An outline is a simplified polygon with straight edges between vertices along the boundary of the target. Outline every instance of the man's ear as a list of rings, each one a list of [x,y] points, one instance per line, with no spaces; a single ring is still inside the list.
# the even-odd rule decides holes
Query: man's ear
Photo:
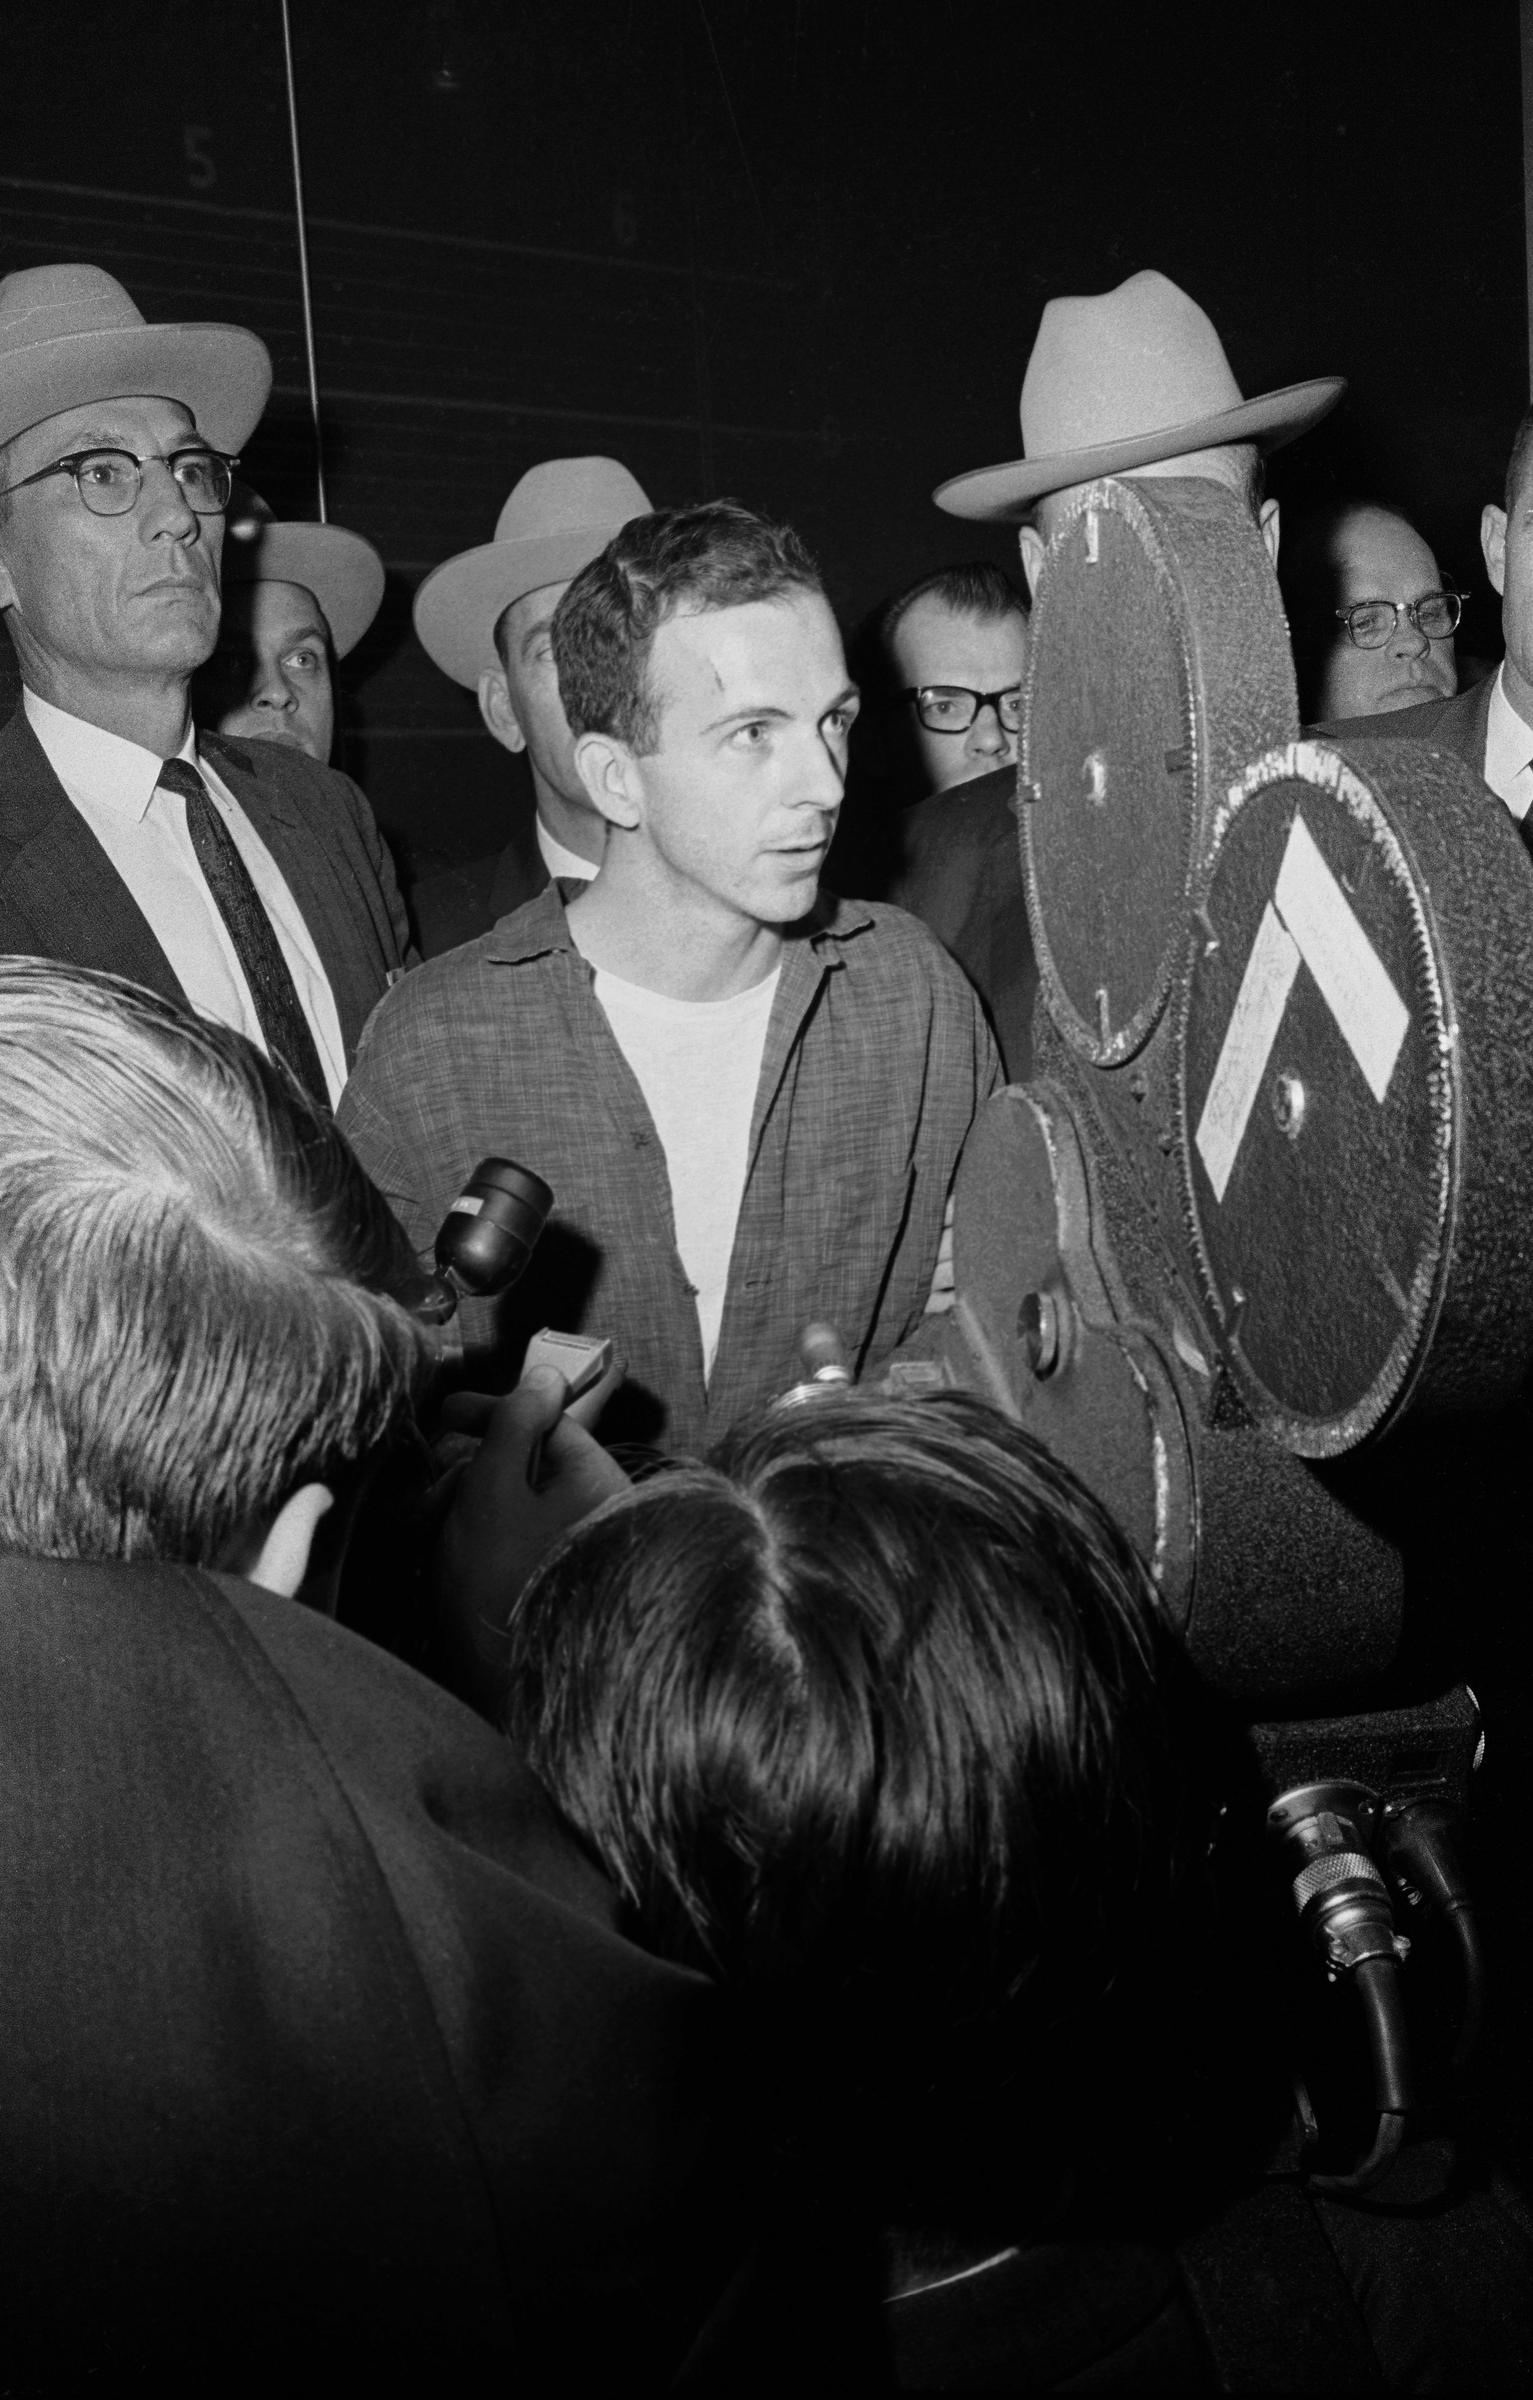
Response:
[[[326,1484],[314,1482],[299,1486],[282,1505],[260,1538],[252,1560],[234,1570],[266,1589],[288,1599],[296,1596],[308,1573],[310,1554],[318,1524],[334,1504],[334,1494]]]
[[[1258,518],[1260,533],[1273,569],[1277,569],[1280,541],[1280,504],[1276,498],[1268,498],[1261,505]]]
[[[579,736],[573,749],[576,767],[592,805],[609,824],[631,831],[641,820],[642,783],[637,761],[624,743],[609,735],[593,732]]]
[[[1022,569],[1031,597],[1036,599],[1048,544],[1039,528],[1033,525],[1023,525],[1017,530]]]
[[[1505,508],[1488,503],[1483,509],[1480,524],[1480,542],[1488,577],[1496,593],[1504,596],[1507,517]]]
[[[511,699],[504,672],[486,670],[479,678],[477,690],[481,715],[487,728],[499,743],[513,753],[520,753],[526,749],[526,739]]]

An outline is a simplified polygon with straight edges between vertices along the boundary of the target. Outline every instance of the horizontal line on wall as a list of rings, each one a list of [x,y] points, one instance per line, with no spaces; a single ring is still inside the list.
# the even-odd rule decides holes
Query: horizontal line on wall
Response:
[[[320,404],[336,400],[355,405],[385,405],[467,413],[483,413],[518,418],[543,418],[551,421],[694,433],[702,430],[696,418],[635,415],[608,409],[573,409],[535,402],[505,402],[434,395],[362,390],[323,384]],[[821,429],[741,425],[712,421],[709,428],[712,436],[819,443],[825,438]],[[307,386],[273,384],[272,395],[308,402]]]
[[[420,229],[334,219],[309,214],[308,230],[366,239],[382,238],[488,254],[526,257],[561,264],[585,265],[690,280],[693,270],[687,265],[633,258],[619,253],[591,253]],[[294,212],[160,194],[148,194],[0,175],[0,188],[50,197],[90,200],[110,204],[172,209],[194,215],[292,227],[295,222]],[[792,279],[698,265],[696,272],[702,281],[740,284],[759,289],[793,289]]]

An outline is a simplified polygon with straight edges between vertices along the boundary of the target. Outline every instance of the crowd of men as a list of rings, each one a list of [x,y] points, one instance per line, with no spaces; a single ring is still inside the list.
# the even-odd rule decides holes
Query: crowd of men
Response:
[[[6,1654],[0,1853],[9,2030],[0,2084],[15,2386],[270,2381],[295,2343],[308,2373],[517,2369],[537,2381],[773,2389],[790,2374],[963,2379],[977,2324],[929,2314],[869,2349],[858,2294],[906,2303],[999,2272],[994,2355],[1013,2361],[1075,2252],[1025,2274],[991,2175],[972,2209],[953,2178],[972,2172],[998,2050],[921,2062],[932,2180],[891,2140],[872,2218],[901,2233],[882,2269],[760,2175],[761,2111],[741,2098],[754,2047],[790,2120],[788,2056],[864,2088],[859,2139],[891,2130],[914,2044],[1003,2025],[1025,1988],[1039,2040],[1096,2021],[1182,1848],[1188,1809],[1144,1575],[1100,1513],[985,1412],[849,1414],[829,1453],[760,1414],[797,1380],[806,1326],[834,1328],[834,1381],[868,1379],[951,1293],[950,1192],[967,1133],[991,1093],[1028,1073],[1035,983],[1012,804],[1029,636],[1023,590],[991,565],[922,574],[846,650],[817,566],[793,531],[730,499],[659,509],[614,460],[550,459],[518,478],[488,542],[437,567],[416,596],[418,638],[529,772],[533,802],[499,852],[401,890],[364,794],[332,764],[335,670],[380,606],[383,566],[359,534],[279,520],[234,475],[271,385],[261,340],[223,324],[149,324],[110,274],[63,264],[0,280],[0,601],[23,693],[0,737],[0,1631]],[[1205,313],[1160,275],[1047,307],[1021,392],[1022,457],[942,486],[949,515],[1014,526],[1031,594],[1070,495],[1101,474],[1210,478],[1239,495],[1278,566],[1261,458],[1336,404],[1334,377],[1246,400]],[[1312,708],[1459,747],[1519,819],[1533,796],[1533,441],[1525,425],[1482,536],[1508,639],[1500,671],[1457,694],[1457,601],[1407,520],[1379,505],[1337,512],[1306,554],[1330,612],[1312,646]],[[555,1203],[532,1270],[506,1298],[465,1303],[458,1426],[484,1437],[429,1495],[442,1619],[418,1671],[331,1618],[349,1533],[410,1451],[440,1357],[419,1310],[434,1237],[476,1159],[498,1153],[546,1178]],[[1062,2378],[1119,2355],[1181,2389],[1220,2339],[1118,2253],[1085,2312],[1105,2332],[1048,2353]],[[556,1376],[517,1378],[538,1324],[611,1337],[618,1359],[579,1423]],[[923,1992],[920,2012],[872,2012],[817,2048],[801,2014],[828,1957],[851,1990]],[[943,1794],[915,1730],[962,1714],[967,1765],[942,1752],[951,1854],[897,1793]],[[1021,1823],[1073,1828],[1057,1875],[994,1866]],[[691,1455],[728,1438],[717,1468],[632,1489],[611,1454]],[[858,753],[885,815],[837,824]],[[1001,1521],[1029,1529],[1025,1563],[984,1580]],[[800,1916],[806,1862],[835,1859],[834,1903]],[[783,1728],[806,1713],[819,1794],[787,1762]],[[1110,1823],[1081,1761],[1119,1757]],[[1041,2141],[1028,2206],[1066,2172]],[[966,1848],[995,1785],[989,1864]],[[971,1978],[917,1972],[953,1941]],[[1086,1882],[1095,1930],[1064,1971]],[[935,1640],[932,1594],[967,1543]],[[1409,2342],[1373,2327],[1389,2373]],[[894,1899],[862,1890],[873,1850]],[[719,1983],[748,1999],[744,2044]],[[592,1548],[557,1547],[594,1510]]]

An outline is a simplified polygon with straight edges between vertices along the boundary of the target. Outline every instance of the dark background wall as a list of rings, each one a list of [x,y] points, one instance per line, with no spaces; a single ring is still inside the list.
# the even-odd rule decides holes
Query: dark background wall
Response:
[[[1351,377],[1351,398],[1324,430],[1274,461],[1273,487],[1289,506],[1359,488],[1394,496],[1415,513],[1446,567],[1476,591],[1467,646],[1497,653],[1474,531],[1528,392],[1519,31],[1513,0],[1458,7],[1275,4],[1143,10],[831,0],[293,0],[332,515],[376,541],[391,569],[384,615],[346,670],[349,758],[406,858],[425,864],[489,845],[513,769],[409,635],[409,598],[430,564],[489,535],[510,483],[536,458],[598,449],[623,457],[659,503],[730,491],[794,520],[818,550],[847,616],[932,564],[1010,545],[939,516],[927,495],[943,476],[1016,453],[1019,381],[1043,301],[1160,266],[1210,310],[1247,394],[1322,371]],[[314,513],[277,0],[91,0],[66,12],[8,7],[0,56],[0,269],[77,256],[112,267],[149,316],[225,317],[259,329],[278,363],[272,412],[247,449],[247,473],[285,515]]]

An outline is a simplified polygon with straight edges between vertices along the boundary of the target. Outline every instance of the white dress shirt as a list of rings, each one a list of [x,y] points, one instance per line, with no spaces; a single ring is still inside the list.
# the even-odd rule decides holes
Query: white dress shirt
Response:
[[[1519,822],[1533,804],[1533,733],[1504,694],[1504,667],[1497,670],[1489,702],[1484,777]]]
[[[539,813],[535,819],[535,836],[542,859],[552,881],[575,879],[591,882],[598,871],[597,864],[574,852],[552,835]]]
[[[154,752],[58,709],[25,688],[22,700],[29,722],[66,794],[101,845],[157,939],[193,1008],[201,1015],[234,1027],[265,1050],[260,1021],[229,932],[198,864],[187,827],[184,798],[157,786],[162,761]],[[333,992],[294,897],[264,843],[212,766],[198,757],[194,730],[177,753],[197,769],[237,848],[272,924],[318,1050],[332,1105],[338,1101],[347,1076],[344,1048]]]

